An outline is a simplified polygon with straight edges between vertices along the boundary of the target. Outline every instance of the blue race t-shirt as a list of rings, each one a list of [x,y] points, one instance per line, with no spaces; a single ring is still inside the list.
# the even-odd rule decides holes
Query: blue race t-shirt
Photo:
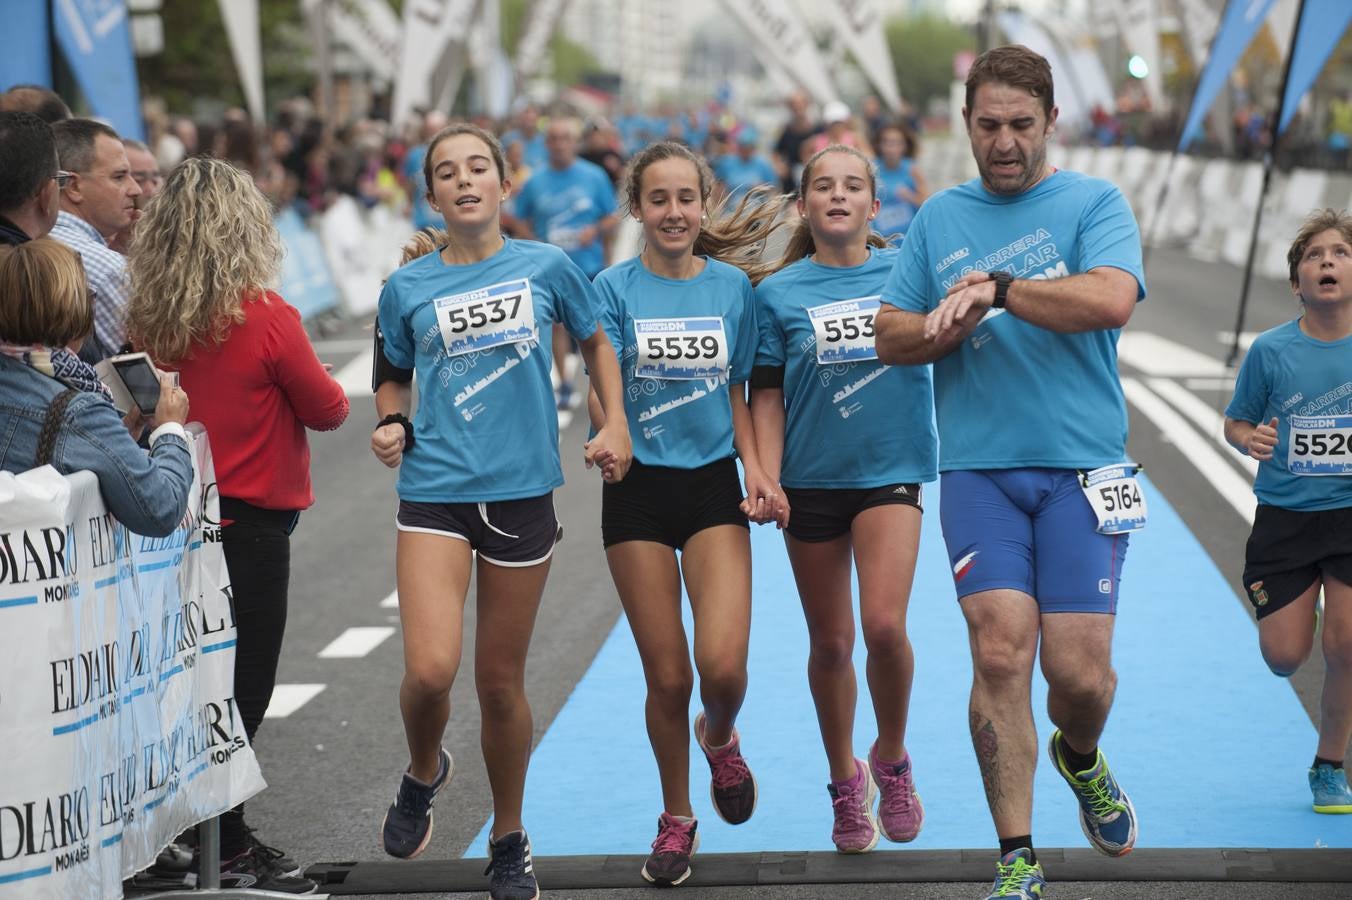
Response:
[[[412,199],[412,219],[415,228],[419,229],[429,227],[440,226],[444,220],[432,207],[427,197],[427,185],[423,169],[428,146],[424,144],[410,148],[404,162],[404,175],[409,184],[409,188]]]
[[[715,176],[727,187],[731,199],[735,200],[755,187],[765,185],[769,186],[777,184],[779,180],[778,176],[769,160],[758,154],[746,160],[734,153],[729,153],[720,157],[714,167]]]
[[[503,248],[487,259],[468,265],[446,265],[438,253],[428,254],[396,270],[386,283],[380,297],[378,317],[387,358],[394,366],[415,369],[419,392],[414,421],[415,444],[402,460],[397,487],[401,499],[422,502],[484,502],[541,496],[563,483],[558,447],[558,423],[550,376],[552,361],[550,335],[553,323],[562,323],[579,341],[590,337],[596,330],[596,294],[580,270],[557,248],[535,242],[506,239]]]
[[[823,266],[805,257],[767,278],[756,287],[759,339],[756,366],[784,366],[785,432],[780,481],[784,486],[799,488],[868,488],[897,483],[927,482],[936,479],[937,441],[933,419],[933,397],[930,366],[886,366],[877,361],[872,329],[881,291],[899,251],[870,249],[869,259],[860,266],[842,268]]]
[[[604,266],[604,250],[601,235],[596,235],[590,243],[583,245],[577,235],[582,229],[596,225],[602,218],[615,212],[616,204],[614,189],[605,169],[584,160],[578,159],[562,170],[547,165],[534,171],[516,199],[515,214],[530,223],[536,238],[563,249],[588,277],[595,277]]]
[[[751,283],[739,268],[708,258],[702,271],[690,280],[674,280],[652,274],[637,256],[604,270],[596,280],[603,328],[620,354],[626,408],[635,458],[648,465],[693,469],[734,455],[729,385],[742,386],[749,378],[755,355],[757,337],[755,303]]]
[[[1224,413],[1229,418],[1262,425],[1278,418],[1278,442],[1271,460],[1260,462],[1253,490],[1260,503],[1289,509],[1307,511],[1352,507],[1352,336],[1328,343],[1304,334],[1297,319],[1260,334],[1249,349],[1237,378],[1234,397]]]
[[[904,235],[914,217],[918,207],[909,201],[900,197],[898,191],[903,188],[914,192],[916,186],[912,172],[913,161],[909,158],[902,158],[897,168],[889,168],[879,160],[878,165],[880,209],[874,220],[874,230],[886,237],[891,238],[896,235]]]
[[[991,310],[962,344],[934,364],[934,386],[940,446],[940,471],[1034,467],[1092,468],[1124,461],[1127,426],[1125,400],[1117,373],[1117,328],[1074,334],[1057,333],[1026,322],[1002,310]],[[992,194],[976,179],[937,194],[924,203],[911,224],[883,293],[883,302],[923,315],[938,306],[953,283],[970,271],[1006,270],[1017,279],[1059,279],[1105,266],[1123,270],[1136,278],[1138,300],[1145,296],[1139,229],[1125,198],[1111,182],[1061,170],[1015,197]]]
[[[522,162],[531,169],[542,168],[548,164],[548,152],[544,132],[538,131],[531,137],[527,139],[519,129],[513,129],[502,136],[500,143],[504,149],[516,142],[522,143],[523,149]]]

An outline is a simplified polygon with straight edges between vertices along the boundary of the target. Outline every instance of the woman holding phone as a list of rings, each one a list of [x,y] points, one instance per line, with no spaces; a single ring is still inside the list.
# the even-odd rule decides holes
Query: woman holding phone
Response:
[[[221,160],[190,157],[173,170],[138,222],[128,259],[133,297],[128,309],[130,334],[160,367],[178,371],[183,387],[194,397],[193,416],[205,426],[212,449],[219,492],[224,552],[232,583],[232,603],[238,630],[235,672],[236,700],[251,744],[272,696],[286,621],[291,535],[301,511],[313,505],[306,429],[331,430],[341,426],[350,409],[345,393],[314,354],[297,310],[265,287],[276,277],[282,251],[269,205],[248,174]],[[299,875],[299,867],[277,850],[259,842],[245,825],[242,804],[221,817],[222,884],[291,893],[312,893],[315,883]]]

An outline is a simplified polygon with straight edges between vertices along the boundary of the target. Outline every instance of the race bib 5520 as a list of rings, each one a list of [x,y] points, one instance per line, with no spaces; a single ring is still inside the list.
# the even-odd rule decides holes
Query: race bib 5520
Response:
[[[1288,469],[1292,474],[1308,476],[1352,475],[1352,415],[1334,415],[1330,416],[1290,416],[1289,421]]]

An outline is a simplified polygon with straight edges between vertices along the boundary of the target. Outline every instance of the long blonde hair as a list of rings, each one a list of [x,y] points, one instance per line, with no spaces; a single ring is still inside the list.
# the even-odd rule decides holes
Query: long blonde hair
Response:
[[[128,261],[132,298],[128,307],[129,328],[138,346],[162,363],[173,364],[187,357],[195,343],[222,343],[234,325],[244,322],[244,302],[265,299],[265,290],[278,274],[282,251],[270,206],[249,175],[227,162],[208,158],[188,158],[170,172],[160,193],[150,200],[135,227]]]
[[[779,259],[751,267],[746,271],[753,284],[758,284],[765,278],[799,260],[815,253],[815,242],[808,219],[804,216],[795,225],[785,248]],[[876,168],[866,156],[855,148],[840,144],[832,144],[815,153],[804,166],[799,185],[799,198],[807,196],[812,173],[816,163],[826,155],[832,153],[843,153],[859,159],[864,165],[868,174],[872,197],[877,198],[878,178]],[[870,229],[866,238],[867,245],[883,249],[889,245],[886,238]]]
[[[672,141],[662,141],[648,146],[638,153],[631,162],[625,186],[627,211],[631,212],[639,207],[642,175],[651,164],[670,159],[683,159],[692,164],[697,172],[702,205],[706,208],[706,215],[692,248],[692,253],[711,257],[744,269],[752,268],[762,255],[767,238],[780,224],[780,215],[788,200],[768,189],[758,188],[746,193],[735,206],[729,210],[727,200],[710,207],[714,178],[706,162],[682,144]]]

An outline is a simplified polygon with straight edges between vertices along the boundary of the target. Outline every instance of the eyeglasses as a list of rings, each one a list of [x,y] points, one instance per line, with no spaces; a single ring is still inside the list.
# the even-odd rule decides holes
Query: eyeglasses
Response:
[[[68,184],[71,178],[75,177],[76,173],[69,172],[62,170],[58,170],[52,177],[57,181],[58,189],[64,189]]]

